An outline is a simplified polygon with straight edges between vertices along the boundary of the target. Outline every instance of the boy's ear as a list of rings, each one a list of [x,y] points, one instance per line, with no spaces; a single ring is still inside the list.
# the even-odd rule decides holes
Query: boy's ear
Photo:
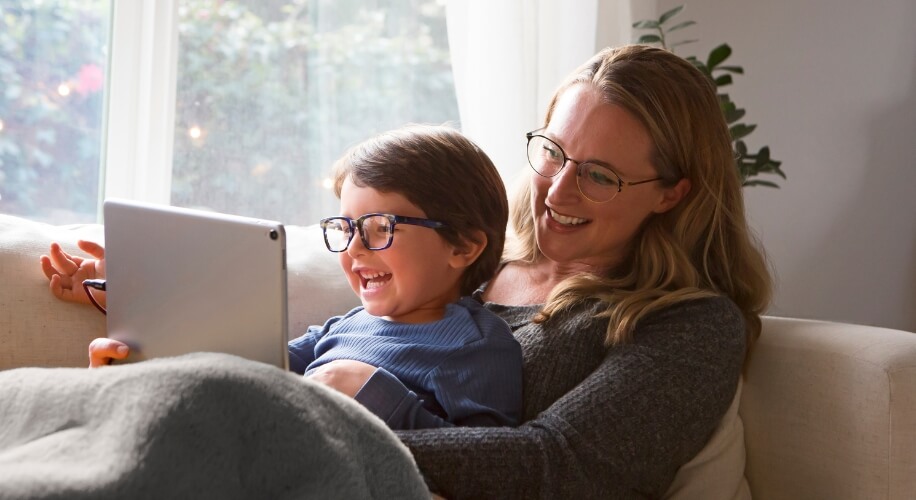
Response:
[[[449,264],[451,268],[462,269],[468,267],[474,263],[486,247],[488,240],[485,232],[481,230],[473,230],[474,241],[468,238],[463,238],[462,243],[452,248],[452,254],[449,259]]]

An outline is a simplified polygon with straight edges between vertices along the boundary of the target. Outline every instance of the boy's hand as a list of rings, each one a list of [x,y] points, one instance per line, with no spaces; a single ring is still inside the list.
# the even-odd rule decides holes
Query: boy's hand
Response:
[[[352,398],[362,387],[365,383],[375,372],[377,368],[371,365],[355,360],[340,360],[335,360],[319,367],[308,378],[324,384]]]
[[[96,338],[89,345],[88,351],[90,362],[89,368],[96,368],[110,364],[112,360],[126,358],[129,353],[129,347],[125,344],[116,340],[105,338]]]
[[[48,277],[50,290],[55,297],[64,301],[89,304],[91,303],[82,285],[82,281],[86,279],[104,279],[105,272],[104,248],[96,243],[79,239],[77,246],[95,259],[90,259],[73,256],[63,251],[58,243],[53,242],[50,247],[49,255],[41,255],[40,261],[43,272]],[[103,307],[106,303],[104,292],[94,291],[93,296]]]

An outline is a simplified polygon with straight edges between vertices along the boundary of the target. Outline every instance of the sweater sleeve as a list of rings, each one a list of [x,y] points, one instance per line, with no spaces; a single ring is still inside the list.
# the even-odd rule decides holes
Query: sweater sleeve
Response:
[[[736,306],[729,299],[715,298],[681,303],[642,318],[629,343],[611,348],[596,369],[530,421],[517,428],[460,428],[398,432],[398,436],[411,450],[431,489],[450,499],[481,497],[516,498],[626,498],[661,497],[678,469],[702,448],[728,407],[736,389],[745,351],[745,324]],[[557,353],[558,370],[577,359],[576,352]]]

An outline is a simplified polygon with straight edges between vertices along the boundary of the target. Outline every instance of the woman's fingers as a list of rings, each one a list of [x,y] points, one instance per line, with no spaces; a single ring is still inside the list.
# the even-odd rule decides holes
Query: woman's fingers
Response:
[[[95,338],[89,345],[88,351],[90,363],[89,367],[94,368],[108,365],[111,361],[115,359],[119,360],[127,357],[129,353],[129,347],[125,344],[119,341],[107,338]]]

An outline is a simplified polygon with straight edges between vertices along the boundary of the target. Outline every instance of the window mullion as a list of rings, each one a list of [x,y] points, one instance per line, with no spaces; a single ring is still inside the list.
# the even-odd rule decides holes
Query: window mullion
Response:
[[[170,203],[177,66],[177,0],[119,0],[114,3],[112,19],[111,54],[105,157],[103,169],[104,181],[104,197],[120,197],[159,203]]]

